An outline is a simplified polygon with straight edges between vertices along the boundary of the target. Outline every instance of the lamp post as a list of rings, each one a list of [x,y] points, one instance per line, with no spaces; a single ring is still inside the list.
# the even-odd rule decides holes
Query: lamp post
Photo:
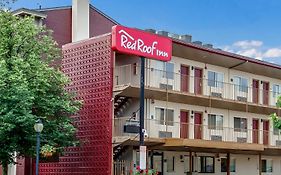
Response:
[[[36,153],[36,175],[38,175],[39,162],[39,158],[40,144],[40,133],[42,132],[43,128],[43,124],[41,120],[42,119],[38,119],[34,125],[34,128],[37,134],[37,138]]]

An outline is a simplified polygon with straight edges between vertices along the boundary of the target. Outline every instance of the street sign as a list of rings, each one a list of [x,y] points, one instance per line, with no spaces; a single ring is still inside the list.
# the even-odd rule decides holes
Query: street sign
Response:
[[[169,61],[171,60],[172,52],[172,43],[171,39],[167,37],[163,37],[158,35],[149,33],[141,30],[135,29],[130,28],[118,25],[117,25],[112,28],[112,49],[123,53],[139,56],[158,60],[163,61]]]
[[[146,146],[140,146],[140,168],[141,170],[145,170],[146,168]]]

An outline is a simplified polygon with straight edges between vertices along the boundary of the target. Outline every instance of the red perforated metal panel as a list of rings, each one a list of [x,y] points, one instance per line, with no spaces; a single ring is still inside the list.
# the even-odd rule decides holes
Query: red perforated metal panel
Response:
[[[112,91],[113,83],[112,66],[111,35],[107,35],[90,39],[84,42],[67,45],[63,48],[62,70],[70,78],[72,82],[68,89],[76,91],[78,94],[78,99],[83,100],[83,106],[78,115],[74,116],[76,120],[75,124],[78,126],[79,131],[78,136],[82,142],[82,147],[68,148],[63,157],[60,157],[60,163],[46,163],[40,164],[40,175],[58,174],[59,175],[85,174],[92,175],[111,175],[112,157]]]

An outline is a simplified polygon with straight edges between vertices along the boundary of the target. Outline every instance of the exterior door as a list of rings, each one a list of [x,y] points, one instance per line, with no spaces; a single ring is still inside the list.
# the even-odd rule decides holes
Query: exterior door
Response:
[[[263,82],[263,103],[264,105],[268,105],[269,103],[269,82]]]
[[[253,136],[252,134],[253,139],[253,143],[254,143],[258,144],[259,142],[259,119],[253,119],[253,134],[252,132]]]
[[[196,113],[195,111],[194,118],[195,121],[193,122],[195,123],[194,130],[194,139],[202,139],[202,113]]]
[[[189,137],[189,124],[188,115],[188,111],[180,111],[180,121],[181,125],[180,130],[180,138],[184,138],[185,139]]]
[[[194,93],[197,94],[201,95],[202,93],[202,88],[203,86],[202,87],[203,80],[202,82],[203,74],[203,70],[199,68],[195,68],[194,75]]]
[[[259,80],[255,80],[254,78],[252,87],[253,89],[252,88],[253,95],[252,93],[253,98],[252,96],[253,103],[254,103],[258,104],[259,102]]]
[[[263,143],[264,145],[268,145],[269,141],[269,121],[267,120],[263,120]]]
[[[181,65],[181,91],[184,92],[189,92],[189,67],[184,65]]]
[[[163,164],[164,162],[163,157],[163,153],[154,152],[152,153],[151,164],[151,168],[155,169],[158,173],[158,175],[163,175],[163,168],[164,168]]]

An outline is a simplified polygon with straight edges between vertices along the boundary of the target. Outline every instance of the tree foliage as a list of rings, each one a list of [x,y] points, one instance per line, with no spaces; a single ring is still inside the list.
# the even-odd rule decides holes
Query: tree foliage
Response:
[[[10,163],[15,163],[13,158],[15,153],[17,157],[22,156],[35,156],[36,134],[33,127],[35,122],[39,118],[43,120],[44,128],[41,134],[42,141],[41,144],[51,146],[60,152],[63,147],[72,146],[78,143],[75,137],[76,128],[73,125],[70,115],[78,111],[81,103],[75,100],[73,94],[65,90],[65,86],[70,82],[67,78],[59,69],[49,66],[54,60],[60,58],[60,51],[51,36],[51,32],[44,27],[36,26],[33,18],[22,18],[16,17],[7,12],[1,11],[0,14],[0,98],[0,162],[4,167]]]
[[[275,113],[274,113],[270,115],[271,119],[273,122],[274,127],[280,129],[281,129],[281,120],[280,116],[279,116]],[[279,96],[277,100],[276,106],[279,107],[281,107],[281,96]]]

